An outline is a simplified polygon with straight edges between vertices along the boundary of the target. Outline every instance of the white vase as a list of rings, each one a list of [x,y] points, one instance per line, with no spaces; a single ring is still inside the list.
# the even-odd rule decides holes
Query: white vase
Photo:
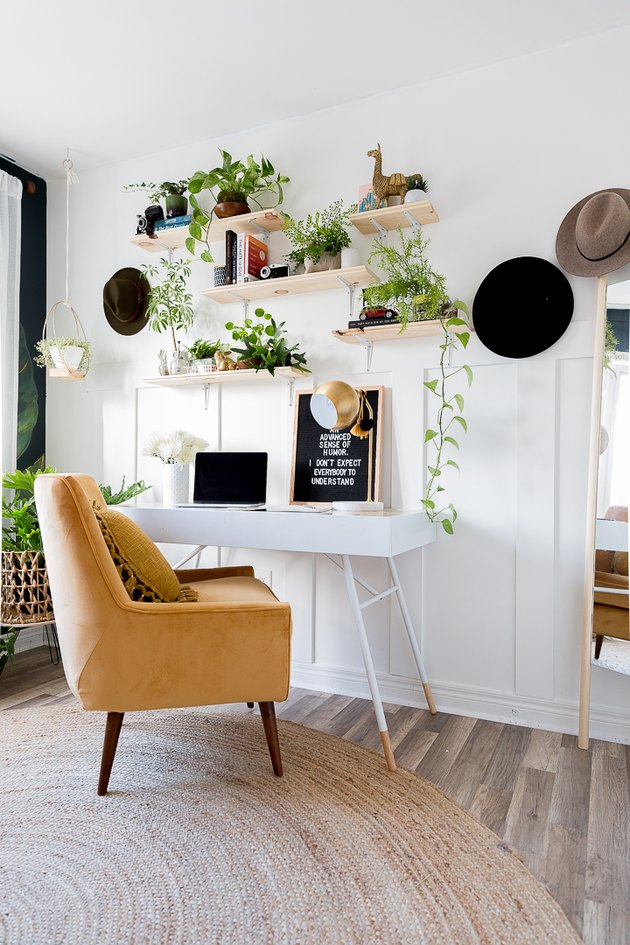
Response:
[[[77,370],[84,354],[84,350],[82,346],[68,345],[61,347],[52,344],[50,348],[50,353],[56,368],[68,368],[72,370]]]
[[[410,203],[424,201],[428,199],[426,192],[422,190],[410,190],[406,192],[404,200],[405,203]]]
[[[361,263],[359,250],[353,247],[348,247],[341,250],[341,269],[358,267]]]
[[[189,502],[189,465],[170,464],[166,463],[163,466],[163,505],[171,507]]]
[[[330,270],[340,268],[341,264],[341,253],[333,254],[329,252],[324,252],[318,261],[316,262],[307,257],[305,260],[305,272],[310,273]]]

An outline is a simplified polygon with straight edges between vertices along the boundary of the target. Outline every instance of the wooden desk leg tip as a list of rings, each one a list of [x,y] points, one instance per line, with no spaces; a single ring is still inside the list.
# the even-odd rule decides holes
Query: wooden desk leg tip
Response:
[[[424,691],[430,714],[435,715],[437,711],[430,686],[428,682],[422,684]]]
[[[391,745],[389,733],[388,731],[380,731],[380,735],[382,743],[385,758],[388,770],[393,772],[397,770],[396,762]]]

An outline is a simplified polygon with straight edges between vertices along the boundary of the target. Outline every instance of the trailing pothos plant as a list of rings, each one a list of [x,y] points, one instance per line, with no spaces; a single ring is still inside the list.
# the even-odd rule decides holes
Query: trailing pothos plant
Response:
[[[452,458],[453,450],[459,451],[460,445],[455,433],[467,432],[467,422],[463,415],[465,400],[460,392],[451,393],[449,381],[463,372],[470,388],[473,380],[473,372],[468,364],[452,366],[451,355],[458,346],[466,350],[470,337],[467,306],[459,300],[450,303],[448,312],[438,318],[443,334],[440,350],[439,378],[424,382],[424,386],[439,400],[436,419],[436,428],[428,427],[423,438],[427,448],[436,450],[428,466],[428,479],[422,504],[431,522],[439,521],[446,533],[453,534],[457,513],[453,504],[444,502],[445,489],[441,484],[442,473],[450,467],[460,471],[458,463]],[[462,312],[465,317],[461,317],[457,312]]]
[[[445,277],[434,270],[426,256],[429,241],[418,227],[407,237],[399,227],[400,246],[385,245],[375,240],[369,260],[380,265],[386,275],[381,283],[364,289],[364,304],[376,307],[391,307],[399,313],[402,333],[409,323],[422,320],[434,320],[439,323],[442,334],[440,349],[439,377],[423,384],[438,400],[436,428],[430,427],[425,431],[424,440],[428,450],[435,450],[427,465],[428,477],[422,504],[430,520],[441,524],[445,532],[452,535],[457,512],[453,504],[444,501],[446,489],[442,484],[442,475],[449,467],[459,471],[459,464],[452,458],[454,450],[459,450],[459,443],[454,433],[467,432],[467,423],[463,415],[465,400],[460,392],[452,392],[454,378],[464,373],[470,387],[474,378],[470,365],[451,366],[452,354],[456,348],[466,349],[470,336],[467,307],[462,301],[451,301],[447,291]]]

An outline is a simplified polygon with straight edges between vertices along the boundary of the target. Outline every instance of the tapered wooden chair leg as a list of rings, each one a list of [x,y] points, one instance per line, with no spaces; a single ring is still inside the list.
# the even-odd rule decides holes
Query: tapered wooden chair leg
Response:
[[[124,713],[112,712],[108,712],[102,754],[101,765],[97,793],[100,797],[106,794],[117,746],[121,728],[123,721]]]
[[[273,702],[260,702],[259,706],[265,734],[272,763],[273,771],[276,776],[281,777],[283,773],[279,741],[275,713],[275,707]]]
[[[594,657],[596,660],[599,659],[604,639],[604,635],[596,635],[595,640],[596,640],[595,647]]]

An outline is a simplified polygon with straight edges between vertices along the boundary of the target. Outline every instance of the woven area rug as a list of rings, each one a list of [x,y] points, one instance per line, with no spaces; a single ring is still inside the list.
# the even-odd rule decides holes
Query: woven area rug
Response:
[[[552,898],[503,843],[430,784],[403,770],[388,774],[381,756],[345,741],[290,723],[279,723],[285,777],[277,780],[272,774],[259,716],[238,710],[180,710],[126,715],[107,797],[97,798],[96,785],[105,716],[68,705],[0,713],[0,942],[4,945],[363,945],[574,945],[580,940]]]

